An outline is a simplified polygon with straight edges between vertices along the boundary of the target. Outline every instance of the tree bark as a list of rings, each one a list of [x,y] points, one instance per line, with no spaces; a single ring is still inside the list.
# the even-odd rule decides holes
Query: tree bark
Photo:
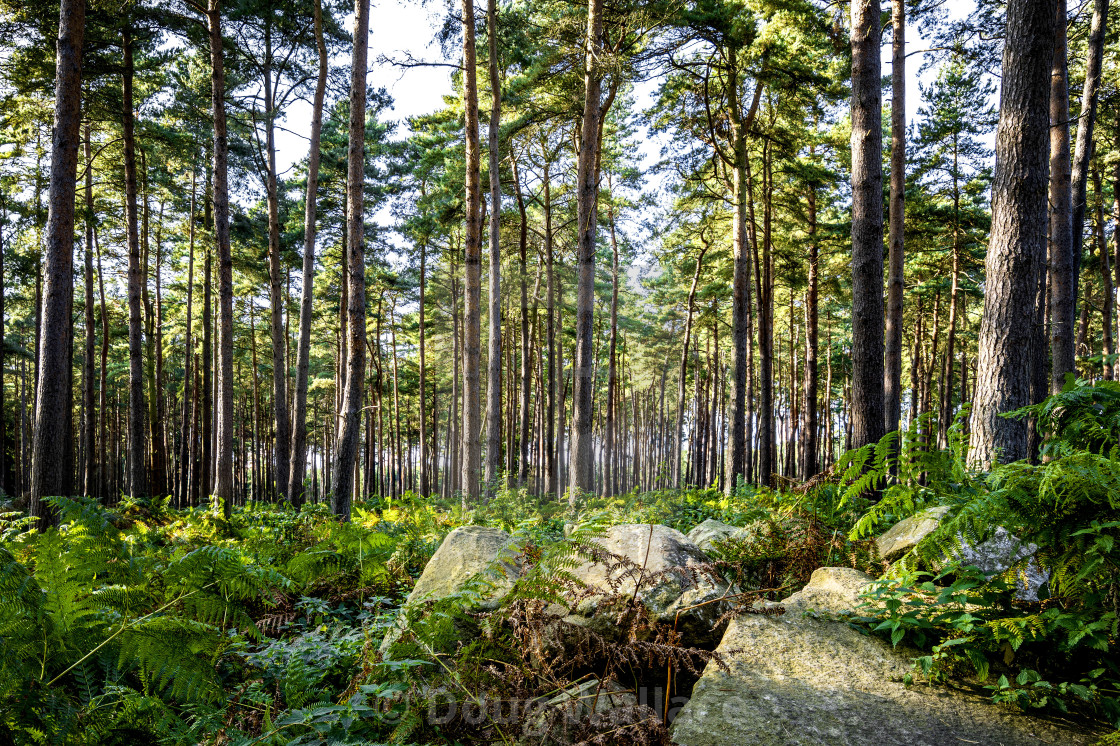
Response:
[[[500,223],[501,200],[499,138],[501,107],[501,86],[498,78],[497,41],[497,0],[487,0],[487,26],[491,106],[488,131],[488,160],[490,203],[489,230],[489,315],[487,391],[486,408],[487,430],[487,456],[485,468],[485,478],[488,490],[495,488],[501,466],[501,379],[502,357],[501,320],[501,288]]]
[[[314,25],[319,64],[313,106],[308,161],[308,173],[305,197],[305,226],[303,251],[302,284],[297,352],[295,389],[292,410],[292,441],[288,474],[287,498],[298,508],[305,500],[303,484],[306,471],[307,449],[307,402],[315,262],[316,216],[322,118],[329,65],[329,59],[324,39],[321,0],[316,0],[314,7]]]
[[[592,434],[593,358],[594,271],[598,215],[598,157],[603,111],[601,103],[602,76],[601,63],[604,0],[588,0],[588,23],[584,54],[585,60],[584,79],[585,93],[577,168],[577,218],[578,222],[577,275],[576,345],[573,370],[574,386],[571,444],[569,507],[575,509],[581,492],[590,492],[593,488]]]
[[[728,105],[733,154],[733,188],[735,195],[735,207],[733,227],[732,332],[732,378],[729,458],[724,490],[729,494],[733,493],[741,478],[747,478],[750,471],[748,460],[748,433],[751,426],[747,418],[748,400],[748,379],[751,375],[749,360],[751,355],[750,322],[750,257],[747,239],[747,159],[745,130],[749,123],[744,121],[738,94],[739,84],[737,49],[733,46],[728,49]],[[756,86],[752,112],[756,110],[762,87],[761,81]]]
[[[852,63],[851,145],[852,151],[852,348],[852,414],[853,446],[858,447],[880,440],[885,425],[884,408],[884,356],[882,166],[880,24],[879,0],[854,0],[852,4],[851,35]]]
[[[479,401],[480,393],[479,366],[480,362],[481,228],[480,156],[474,10],[474,0],[462,0],[464,32],[463,51],[464,79],[463,95],[466,169],[465,178],[464,303],[463,384],[462,487],[465,502],[476,502],[480,494],[481,470]]]
[[[347,227],[346,282],[348,286],[346,383],[340,419],[334,467],[332,511],[344,521],[350,520],[354,478],[354,470],[360,433],[362,398],[364,388],[366,299],[364,255],[364,150],[369,12],[369,0],[355,0],[355,10],[350,97],[347,181]]]
[[[521,189],[521,184],[516,159],[512,159],[511,165],[519,213],[520,307],[520,357],[518,461],[518,485],[524,487],[528,484],[529,467],[531,360],[529,340],[531,336],[529,326],[529,312],[527,292],[527,243],[528,221],[524,196]],[[538,263],[537,283],[539,287],[540,271],[540,264]],[[536,313],[534,309],[533,318],[536,325]],[[535,289],[534,294],[534,305],[537,297]]]
[[[288,374],[287,355],[287,337],[283,319],[285,271],[281,264],[278,184],[275,137],[275,106],[272,67],[271,22],[269,18],[265,27],[265,56],[263,68],[263,87],[265,110],[266,150],[266,194],[268,213],[268,244],[270,291],[270,319],[273,393],[272,398],[275,433],[273,444],[273,475],[275,489],[281,499],[285,497],[289,487],[290,449],[291,441],[287,385]]]
[[[1071,230],[1073,267],[1072,272],[1072,294],[1075,305],[1077,301],[1083,241],[1083,231],[1087,206],[1087,184],[1093,150],[1093,136],[1098,103],[1105,35],[1110,0],[1093,0],[1093,10],[1087,47],[1086,70],[1081,99],[1081,104],[1071,175]]]
[[[168,438],[169,428],[167,406],[168,399],[165,392],[163,341],[163,333],[164,319],[162,301],[162,257],[163,217],[164,203],[161,199],[160,214],[156,232],[155,312],[155,333],[154,337],[155,355],[154,365],[155,385],[153,396],[155,400],[156,426],[153,436],[157,443],[154,472],[157,479],[156,483],[159,487],[158,495],[169,495],[171,491],[168,475]]]
[[[1056,36],[1056,14],[1051,0],[1011,0],[1008,4],[1006,42],[1003,57],[1000,115],[996,141],[996,160],[992,192],[992,229],[986,261],[986,292],[979,336],[979,355],[971,421],[970,461],[984,469],[999,461],[1012,461],[1027,457],[1027,426],[1025,421],[1003,418],[1000,414],[1029,404],[1034,357],[1032,353],[1035,319],[1023,309],[1034,309],[1040,269],[1046,253],[1047,159],[1049,80]]]
[[[98,494],[104,499],[108,499],[110,479],[113,471],[107,458],[108,430],[108,381],[107,364],[109,348],[109,325],[100,248],[95,225],[93,236],[97,255],[97,271],[99,291],[99,303],[101,326],[101,340],[99,364],[99,400],[98,404],[99,422],[99,459]]]
[[[690,349],[694,312],[694,303],[699,279],[703,265],[703,259],[708,247],[706,242],[697,257],[694,272],[687,299],[687,312],[685,325],[683,347],[678,376],[677,399],[677,410],[673,433],[673,441],[671,459],[671,473],[672,487],[681,488],[681,450],[683,417],[685,405],[684,401],[688,359]]]
[[[546,151],[542,177],[542,206],[544,221],[544,233],[543,240],[547,269],[546,308],[546,322],[545,329],[547,341],[548,370],[547,385],[547,410],[545,418],[544,449],[545,453],[546,493],[559,497],[558,459],[556,433],[559,371],[555,330],[556,324],[556,285],[552,223],[550,164]]]
[[[613,468],[612,459],[614,455],[616,408],[616,400],[618,393],[617,339],[618,335],[618,302],[619,256],[615,223],[613,186],[608,175],[608,188],[611,192],[608,208],[608,217],[612,254],[612,280],[608,360],[608,386],[605,423],[603,437],[603,497],[609,497],[614,494],[613,485]]]
[[[67,482],[65,451],[70,438],[68,427],[71,317],[74,213],[78,151],[80,138],[82,51],[86,5],[85,0],[62,0],[57,45],[54,120],[52,141],[48,215],[43,270],[44,280],[33,442],[30,513],[43,529],[53,523],[53,510],[42,500],[50,496],[61,495]]]
[[[234,422],[233,311],[232,262],[230,241],[228,175],[228,136],[226,123],[224,57],[221,21],[221,0],[209,0],[207,14],[211,59],[212,112],[214,133],[213,154],[213,196],[214,230],[218,259],[219,291],[218,357],[217,376],[217,434],[215,454],[215,470],[212,496],[216,507],[220,504],[227,519],[231,514],[234,491],[233,476]]]
[[[193,400],[192,393],[192,367],[193,341],[192,337],[195,243],[196,169],[192,169],[191,191],[188,215],[188,266],[184,355],[183,397],[181,412],[180,472],[178,508],[193,507],[194,503],[190,493],[191,457],[190,445],[193,439],[193,432],[191,412]]]
[[[133,67],[133,49],[131,33],[127,30],[122,34],[123,76],[123,138],[125,185],[125,214],[128,257],[129,357],[129,413],[128,417],[130,454],[129,491],[133,499],[147,495],[146,468],[146,435],[143,349],[142,300],[144,281],[138,220],[137,191],[137,174],[134,136]]]
[[[421,497],[428,497],[431,490],[429,462],[430,455],[427,437],[427,406],[426,323],[426,281],[427,239],[420,244],[419,305],[418,311],[419,323],[419,338],[418,355],[419,371],[419,478],[418,491]],[[433,401],[433,411],[435,406]]]
[[[1076,270],[1073,251],[1068,72],[1065,0],[1056,0],[1056,30],[1050,86],[1050,178],[1049,193],[1051,340],[1051,393],[1059,393],[1064,385],[1066,374],[1075,371]]]
[[[1111,264],[1105,236],[1105,220],[1103,208],[1104,199],[1103,186],[1099,168],[1093,167],[1092,172],[1096,202],[1094,233],[1100,257],[1100,269],[1103,287],[1102,320],[1102,349],[1103,357],[1102,372],[1104,380],[1112,380],[1114,376],[1112,357],[1114,353],[1114,339],[1113,318],[1115,307],[1115,298]]]
[[[892,82],[889,235],[888,290],[885,341],[885,378],[884,382],[885,432],[898,431],[901,415],[901,381],[903,338],[904,252],[906,143],[905,100],[905,25],[906,19],[905,0],[892,0]]]
[[[212,485],[213,436],[212,343],[212,269],[213,247],[209,242],[206,247],[203,271],[202,346],[201,355],[202,365],[201,398],[201,458],[191,467],[196,471],[192,476],[192,499],[196,505],[209,496]],[[214,234],[213,186],[214,180],[214,169],[210,168],[207,175],[207,187],[204,199],[204,214],[203,225],[208,225]]]
[[[808,193],[808,245],[809,255],[808,280],[805,299],[806,343],[805,368],[803,390],[802,477],[810,480],[818,471],[817,449],[818,445],[818,390],[819,252],[817,237],[817,198],[815,185],[810,185]]]
[[[82,372],[84,413],[81,450],[83,454],[82,475],[82,493],[88,497],[97,494],[96,462],[94,455],[96,407],[94,397],[94,359],[96,339],[95,335],[93,273],[94,211],[92,189],[91,127],[87,121],[84,132],[85,178],[85,213],[84,298],[85,341]],[[7,489],[7,482],[5,478],[6,428],[2,413],[0,416],[0,488]],[[2,257],[0,257],[0,372],[4,371],[3,346],[3,328]],[[0,375],[0,414],[3,408],[2,375]]]

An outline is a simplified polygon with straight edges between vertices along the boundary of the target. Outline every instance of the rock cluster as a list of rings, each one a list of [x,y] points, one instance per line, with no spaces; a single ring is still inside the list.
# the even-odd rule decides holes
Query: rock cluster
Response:
[[[705,551],[744,534],[746,530],[708,519],[685,534],[664,525],[626,524],[613,526],[596,540],[599,551],[569,571],[583,588],[565,606],[554,604],[549,655],[563,655],[572,631],[591,630],[606,636],[617,630],[618,603],[641,604],[654,619],[677,626],[685,646],[714,646],[727,669],[710,661],[672,727],[673,740],[682,746],[884,745],[933,746],[955,743],[1002,744],[1006,746],[1091,743],[1094,739],[1076,728],[1031,718],[990,705],[985,699],[946,688],[903,685],[915,653],[858,630],[845,621],[872,577],[847,567],[818,567],[807,586],[779,603],[758,603],[754,611],[719,625],[736,591],[715,572]],[[476,609],[496,609],[524,568],[509,535],[497,529],[469,526],[454,530],[441,544],[408,598],[408,605],[461,592],[472,578],[486,574],[485,592],[472,597]],[[548,704],[580,718],[634,706],[634,694],[590,680],[558,694]],[[1000,529],[989,541],[960,549],[961,558],[994,576],[1036,551]],[[934,531],[949,511],[935,508],[901,522],[877,539],[881,557],[898,560]],[[399,627],[385,637],[384,652],[400,634]],[[1038,570],[1033,587],[1035,593],[1045,576]]]

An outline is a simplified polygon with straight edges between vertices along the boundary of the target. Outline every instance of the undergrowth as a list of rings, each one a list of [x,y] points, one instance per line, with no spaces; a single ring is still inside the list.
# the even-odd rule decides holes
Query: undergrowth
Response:
[[[858,540],[928,507],[943,506],[949,510],[936,528],[866,594],[864,625],[896,644],[915,648],[913,679],[936,683],[953,679],[974,684],[994,700],[1032,709],[1075,711],[1120,723],[1120,660],[1115,649],[1120,620],[1120,385],[1109,381],[1094,385],[1070,380],[1062,393],[1007,416],[1033,419],[1043,439],[1039,463],[1013,462],[982,473],[969,467],[963,416],[953,425],[950,450],[928,452],[921,445],[929,426],[919,421],[898,441],[896,436],[847,455],[845,501],[857,501],[870,490],[880,489],[882,498],[855,523],[849,538]],[[966,549],[982,547],[1002,530],[1033,551],[1022,551],[993,571],[965,564]]]
[[[570,743],[668,743],[667,723],[705,665],[722,665],[709,647],[693,648],[674,625],[652,618],[633,587],[664,581],[631,560],[605,553],[595,541],[611,524],[658,522],[684,532],[711,518],[736,529],[708,550],[713,561],[700,570],[735,591],[718,608],[718,626],[762,597],[778,600],[800,589],[817,567],[844,565],[882,577],[868,593],[856,624],[914,652],[913,684],[954,681],[1024,709],[1062,709],[1118,721],[1120,673],[1115,653],[1120,599],[1120,385],[1071,384],[1065,392],[1015,416],[1034,418],[1045,439],[1039,464],[1013,463],[982,473],[968,467],[964,417],[950,428],[951,447],[941,452],[925,445],[932,423],[922,417],[905,432],[848,454],[829,475],[776,491],[742,485],[731,494],[706,488],[585,497],[577,514],[555,498],[497,486],[485,503],[465,513],[458,502],[414,495],[356,503],[352,523],[340,524],[323,505],[248,504],[225,517],[208,509],[172,510],[165,499],[124,500],[110,509],[89,498],[52,498],[61,522],[42,533],[21,513],[0,513],[0,744],[161,744],[543,743],[560,731]],[[449,530],[472,523],[498,527],[512,534],[510,554],[448,598],[404,606],[404,599]],[[959,563],[960,551],[988,540],[998,526],[1037,548],[1032,561],[1050,574],[1035,600],[1022,600],[1026,558],[991,576]],[[949,508],[937,530],[888,570],[872,539],[894,523],[934,505]],[[590,593],[571,574],[580,563],[594,560],[611,568],[619,584],[598,600],[598,622],[584,625],[565,616]],[[664,690],[660,700],[635,696],[653,684]],[[507,591],[500,603],[490,603],[496,585]]]

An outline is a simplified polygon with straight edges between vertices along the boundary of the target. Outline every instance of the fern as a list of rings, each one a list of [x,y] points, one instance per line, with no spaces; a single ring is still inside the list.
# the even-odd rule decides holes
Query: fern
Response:
[[[150,688],[178,700],[197,700],[212,701],[219,697],[222,691],[215,664],[231,642],[218,627],[198,621],[167,616],[157,616],[130,628],[121,638],[120,663],[139,666],[142,681]]]

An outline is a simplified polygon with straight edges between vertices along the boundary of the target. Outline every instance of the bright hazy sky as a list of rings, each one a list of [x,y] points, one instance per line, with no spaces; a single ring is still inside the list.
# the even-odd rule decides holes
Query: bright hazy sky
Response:
[[[393,99],[393,109],[389,117],[401,123],[397,137],[406,135],[404,121],[409,116],[432,112],[443,106],[443,97],[452,93],[450,67],[422,67],[402,68],[379,62],[382,56],[400,60],[408,55],[415,59],[444,62],[438,44],[434,42],[435,33],[441,27],[446,5],[444,0],[373,0],[370,23],[369,73],[368,80],[372,86],[385,88]],[[287,169],[306,157],[308,132],[310,127],[310,105],[298,101],[290,110],[283,124],[285,131],[278,132],[278,159],[282,177],[288,175]],[[917,73],[925,55],[914,54],[908,58],[907,122],[913,122],[922,103],[917,84],[919,77]],[[660,143],[650,137],[640,137],[640,155],[647,165],[659,156]],[[907,51],[911,53],[928,48],[929,44],[919,37],[917,28],[911,25],[907,29]],[[945,6],[953,17],[962,17],[973,7],[972,0],[950,0]],[[655,88],[654,81],[639,85],[635,95],[640,106],[650,99]],[[889,34],[884,34],[883,75],[890,75]],[[333,61],[337,65],[348,65],[348,54]],[[929,72],[920,77],[923,83],[929,82],[935,73]],[[345,27],[351,28],[352,15]]]

